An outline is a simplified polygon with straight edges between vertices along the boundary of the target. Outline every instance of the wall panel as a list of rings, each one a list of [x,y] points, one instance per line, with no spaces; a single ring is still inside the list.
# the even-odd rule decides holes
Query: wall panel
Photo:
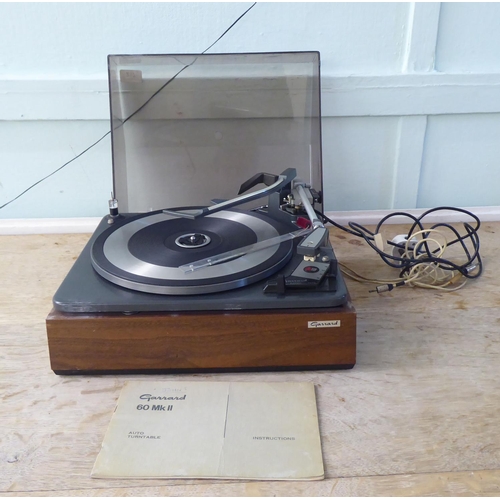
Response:
[[[437,47],[436,54],[436,70],[442,72],[459,73],[463,72],[486,73],[500,73],[500,3],[495,2],[487,3],[445,3],[441,7]]]
[[[129,3],[125,2],[109,3],[0,3],[0,46],[4,48],[0,74],[12,77],[47,75],[54,77],[105,76],[107,54],[198,53],[205,49],[219,37],[252,3],[243,3]],[[239,24],[212,48],[211,52],[292,51],[321,50],[324,74],[386,74],[397,70],[404,50],[409,3],[285,3],[258,3]]]
[[[0,121],[0,204],[15,197],[25,189],[53,171],[74,157],[99,138],[110,128],[106,121]],[[108,210],[107,203],[112,188],[110,140],[108,136],[94,148],[54,175],[36,186],[20,198],[0,211],[2,218],[77,217],[103,216]]]
[[[398,126],[398,118],[392,117],[353,117],[323,119],[324,190],[325,194],[325,210],[358,210],[387,208],[391,203],[395,156],[394,144],[397,138]]]
[[[500,114],[467,114],[469,115],[437,116],[429,117],[427,126],[426,143],[421,172],[417,206],[425,208],[441,205],[473,206],[477,205],[492,206],[500,205]]]
[[[500,107],[500,4],[496,3],[259,3],[210,51],[214,52],[320,50],[322,62],[323,152],[326,210],[359,210],[428,207],[445,203],[464,206],[499,205]],[[3,50],[0,65],[0,206],[86,148],[109,130],[106,61],[108,53],[180,53],[204,51],[252,3],[0,3],[0,45]],[[111,182],[111,163],[108,139],[1,211],[0,218],[99,216],[106,212]]]

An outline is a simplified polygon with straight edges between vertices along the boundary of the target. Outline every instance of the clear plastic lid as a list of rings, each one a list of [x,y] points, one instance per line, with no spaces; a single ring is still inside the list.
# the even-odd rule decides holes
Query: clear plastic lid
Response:
[[[319,53],[314,52],[288,53],[175,55],[112,55],[108,57],[112,136],[114,192],[122,212],[145,212],[170,207],[209,206],[214,199],[235,198],[242,183],[260,171],[277,174],[290,167],[296,168],[300,178],[309,183],[320,192],[322,187]]]

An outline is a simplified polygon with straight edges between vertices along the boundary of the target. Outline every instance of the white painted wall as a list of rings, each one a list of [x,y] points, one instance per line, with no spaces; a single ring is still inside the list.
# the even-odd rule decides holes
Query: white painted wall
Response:
[[[462,3],[259,3],[210,52],[320,50],[322,59],[323,109],[323,153],[326,206],[327,210],[349,210],[430,207],[445,203],[460,206],[500,205],[500,174],[500,4]],[[105,56],[110,53],[153,53],[200,52],[210,45],[251,3],[0,3],[0,206],[86,148],[109,130]],[[95,148],[0,211],[0,218],[73,217],[104,215],[111,186],[110,141],[108,137]]]

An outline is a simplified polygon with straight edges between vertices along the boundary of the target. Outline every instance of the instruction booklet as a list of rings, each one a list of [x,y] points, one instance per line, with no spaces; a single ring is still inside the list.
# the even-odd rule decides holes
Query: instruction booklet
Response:
[[[128,382],[122,390],[91,475],[95,478],[218,478],[274,480],[316,480],[324,478],[324,474],[314,385],[310,383],[185,382],[145,382]]]

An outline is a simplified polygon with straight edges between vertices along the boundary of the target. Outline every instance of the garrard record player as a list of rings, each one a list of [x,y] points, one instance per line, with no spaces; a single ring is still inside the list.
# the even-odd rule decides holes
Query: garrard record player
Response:
[[[112,56],[108,57],[113,159],[113,193],[109,204],[110,212],[102,221],[53,298],[54,308],[46,319],[51,367],[58,374],[98,373],[350,368],[355,364],[356,318],[326,230],[315,210],[322,211],[322,187],[319,56],[316,52],[294,53]]]

